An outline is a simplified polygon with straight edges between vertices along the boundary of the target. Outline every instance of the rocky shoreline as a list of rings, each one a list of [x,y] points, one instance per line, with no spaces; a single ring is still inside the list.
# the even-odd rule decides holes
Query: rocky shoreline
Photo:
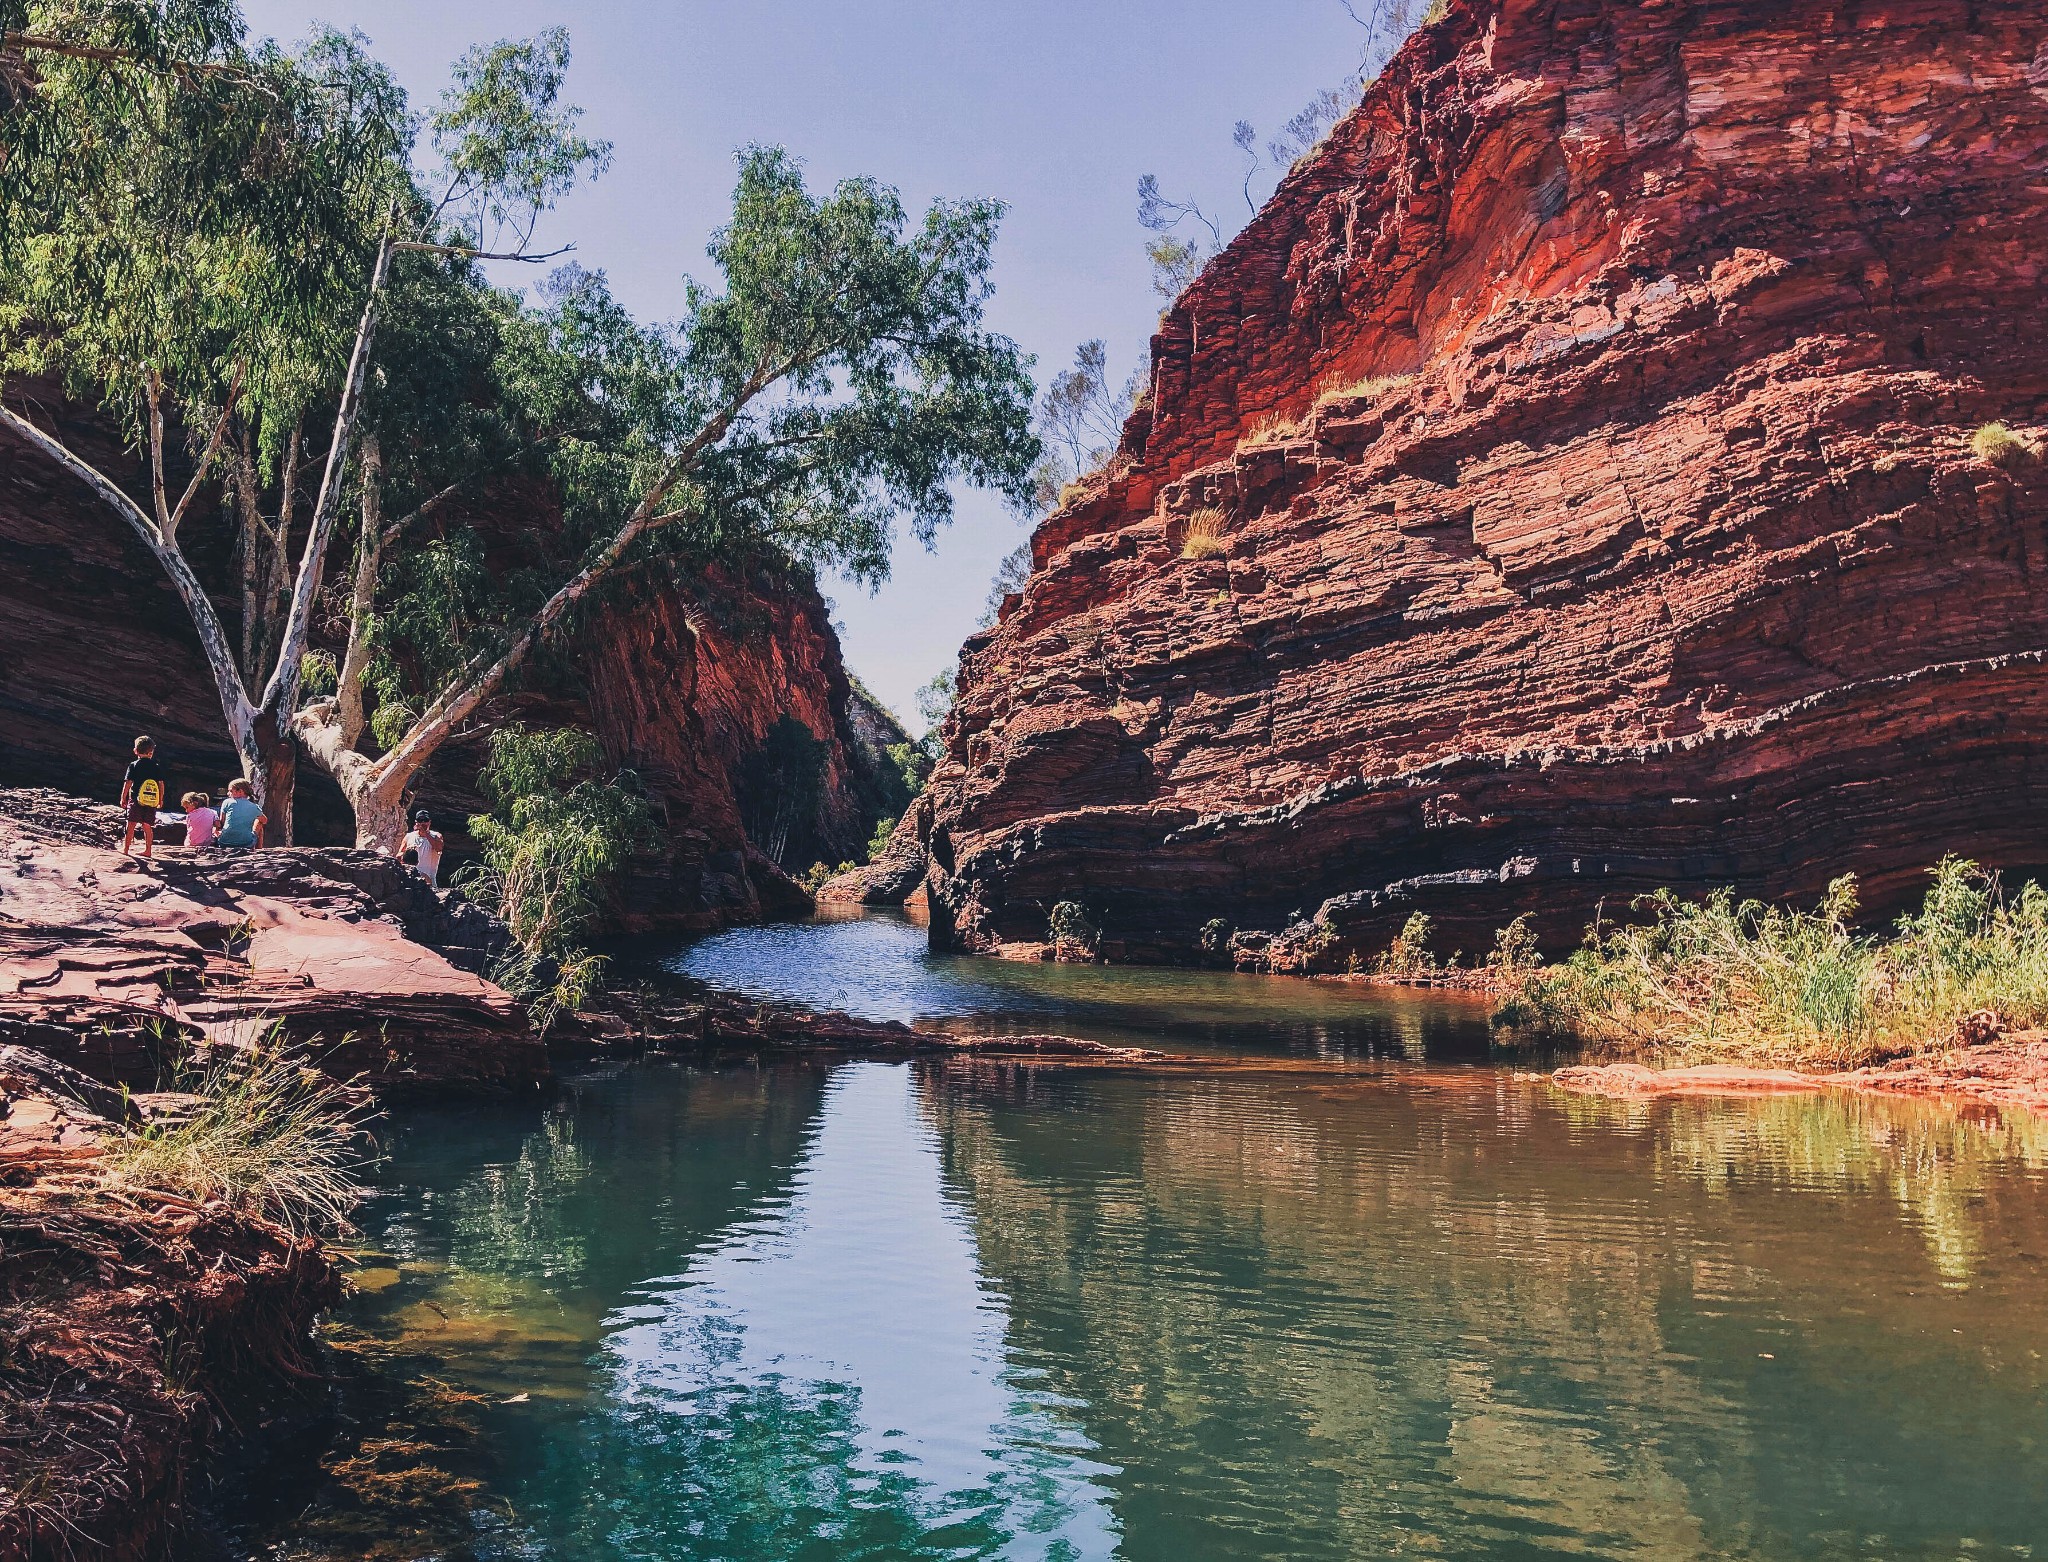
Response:
[[[99,1168],[107,1142],[144,1121],[150,1107],[24,1048],[0,1045],[0,1555],[24,1560],[89,1556],[123,1562],[155,1556],[186,1521],[186,1500],[205,1455],[229,1443],[260,1441],[280,1419],[313,1411],[322,1379],[313,1329],[320,1315],[343,1296],[341,1273],[317,1240],[218,1201],[202,1204],[109,1178]]]
[[[0,792],[0,1322],[0,1555],[144,1557],[177,1528],[209,1455],[285,1413],[314,1414],[337,1380],[319,1358],[313,1326],[344,1288],[329,1252],[246,1209],[137,1188],[102,1171],[105,1146],[176,1104],[159,1095],[179,1060],[282,1038],[326,1071],[387,1101],[431,1095],[507,1095],[545,1090],[555,1062],[677,1053],[707,1060],[902,1058],[992,1065],[1193,1068],[1230,1072],[1331,1065],[1219,1060],[1049,1035],[960,1035],[744,998],[677,977],[623,984],[540,1038],[515,1000],[483,975],[505,938],[495,920],[375,853],[299,847],[231,855],[165,848],[148,864],[119,855],[116,811],[53,793]],[[1622,1097],[1838,1090],[1939,1095],[2048,1114],[2048,1034],[2025,1033],[1837,1075],[1708,1066],[1662,1070],[1626,1063],[1564,1067],[1545,1077],[1566,1090]],[[1321,980],[1412,987],[1416,979],[1362,976]]]

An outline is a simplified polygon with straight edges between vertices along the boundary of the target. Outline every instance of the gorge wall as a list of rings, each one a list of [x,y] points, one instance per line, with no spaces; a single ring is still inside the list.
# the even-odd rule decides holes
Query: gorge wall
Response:
[[[1417,909],[1469,951],[1519,913],[1552,945],[1573,943],[1592,912],[1661,885],[1800,897],[1853,870],[1874,912],[1898,903],[1948,850],[2011,869],[2048,862],[2048,472],[2025,451],[1979,455],[1971,435],[1995,420],[2039,441],[2048,422],[2048,15],[2035,0],[1452,0],[1160,323],[1149,391],[1112,460],[1037,530],[1030,581],[964,649],[944,756],[867,895],[895,899],[922,873],[937,942],[975,948],[1044,936],[1049,908],[1071,898],[1097,912],[1111,958],[1195,959],[1233,933],[1237,961],[1327,968],[1375,951]],[[1214,557],[1184,543],[1191,523],[1222,529]]]
[[[699,579],[645,571],[607,601],[554,661],[547,687],[493,702],[465,739],[446,748],[422,775],[415,800],[431,808],[458,853],[468,845],[461,821],[484,806],[475,783],[489,731],[506,719],[582,727],[597,734],[611,763],[639,773],[663,827],[661,845],[637,858],[621,889],[614,922],[623,930],[708,927],[801,907],[804,896],[750,840],[738,799],[744,772],[779,718],[794,719],[819,741],[818,805],[789,841],[790,865],[858,856],[892,781],[882,744],[904,740],[889,716],[849,680],[824,603],[809,581],[782,572],[712,570]],[[192,628],[154,561],[79,485],[22,443],[0,435],[0,786],[42,786],[113,801],[134,735],[155,735],[176,789],[218,789],[238,768]],[[352,842],[352,821],[337,789],[309,763],[299,767],[298,839],[315,845]],[[78,409],[45,395],[34,408],[107,471],[125,470],[117,444]],[[230,563],[214,526],[194,524],[186,529],[201,577],[226,582]],[[545,499],[523,496],[521,509],[496,524],[547,524]],[[223,592],[218,602],[233,633],[235,603]]]

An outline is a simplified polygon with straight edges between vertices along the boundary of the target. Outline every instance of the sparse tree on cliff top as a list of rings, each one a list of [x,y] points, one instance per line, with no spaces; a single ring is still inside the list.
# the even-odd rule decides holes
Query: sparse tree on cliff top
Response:
[[[362,746],[339,697],[310,705],[296,725],[309,753],[339,781],[355,807],[362,842],[395,840],[410,777],[612,580],[675,555],[760,553],[876,581],[886,574],[896,518],[927,542],[952,513],[951,482],[963,479],[1025,501],[1039,444],[1030,431],[1032,385],[1017,347],[982,324],[999,205],[985,200],[937,204],[913,226],[894,193],[870,180],[846,180],[827,196],[811,195],[795,162],[778,148],[743,153],[731,219],[709,246],[723,288],[688,287],[682,320],[663,331],[634,326],[587,273],[563,278],[547,308],[520,317],[509,339],[531,369],[517,380],[521,396],[595,400],[621,414],[621,426],[553,442],[546,465],[564,501],[565,567],[544,589],[538,571],[518,591],[476,596],[450,657],[421,676],[402,731],[385,724],[377,754]]]
[[[0,424],[75,474],[157,557],[194,623],[234,743],[281,838],[288,839],[296,755],[291,729],[326,552],[340,509],[382,303],[405,266],[463,267],[488,235],[508,230],[523,244],[535,215],[605,150],[574,135],[574,113],[555,107],[567,46],[559,35],[472,55],[437,119],[440,198],[422,197],[411,166],[411,130],[402,95],[353,38],[323,33],[297,57],[247,45],[232,0],[153,0],[79,5],[0,0],[0,373],[55,374],[123,419],[150,472],[148,508],[36,417],[0,404]],[[245,567],[241,656],[189,563],[179,533],[209,477],[227,470]],[[302,522],[294,514],[302,472],[321,469]],[[330,420],[323,452],[307,448],[312,417]]]

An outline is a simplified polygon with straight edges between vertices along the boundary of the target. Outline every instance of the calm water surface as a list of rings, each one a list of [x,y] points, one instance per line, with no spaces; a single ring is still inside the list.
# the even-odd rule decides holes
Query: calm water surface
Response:
[[[2048,1127],[2031,1119],[1853,1098],[1623,1104],[1573,1099],[1496,1066],[1370,1062],[1168,1074],[948,1063],[710,1070],[654,1063],[581,1076],[552,1107],[415,1114],[401,1128],[369,1231],[389,1259],[353,1318],[486,1399],[508,1523],[479,1541],[483,1555],[562,1558],[1359,1558],[2048,1556]],[[1296,984],[928,962],[887,923],[727,934],[683,957],[700,974],[885,1016],[987,1021],[1291,1056],[1478,1055],[1468,1011],[1359,1001]]]

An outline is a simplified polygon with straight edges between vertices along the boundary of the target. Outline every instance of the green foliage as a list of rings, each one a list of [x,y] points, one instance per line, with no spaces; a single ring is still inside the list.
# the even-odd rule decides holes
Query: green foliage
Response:
[[[62,373],[70,389],[134,416],[150,391],[194,411],[222,406],[238,379],[247,413],[275,430],[289,425],[342,369],[381,222],[411,195],[403,157],[408,133],[402,93],[352,37],[322,32],[297,56],[244,46],[240,16],[230,0],[149,0],[83,7],[39,0],[22,8],[23,30],[114,52],[116,59],[88,59],[32,49],[27,56],[37,78],[0,124],[0,370]]]
[[[827,882],[836,877],[854,871],[860,864],[847,860],[834,866],[820,860],[796,877],[796,882],[808,893],[814,896],[819,893]]]
[[[1737,900],[1725,890],[1691,903],[1663,891],[1639,903],[1649,919],[1640,924],[1592,930],[1587,945],[1563,965],[1533,973],[1497,1012],[1500,1023],[1626,1050],[1668,1052],[1685,1059],[1852,1066],[1944,1041],[1969,1017],[1989,1011],[1997,1024],[2035,1025],[2048,1020],[2048,892],[2032,881],[2010,898],[1976,864],[1951,856],[1936,866],[1920,910],[1900,919],[1889,939],[1857,932],[1854,877],[1837,878],[1814,911]]]
[[[504,918],[519,949],[502,974],[506,986],[534,1000],[542,1024],[560,1007],[575,1007],[597,983],[603,962],[580,947],[597,919],[607,894],[632,852],[654,838],[652,815],[631,773],[605,777],[602,751],[588,734],[568,729],[534,730],[510,724],[494,733],[479,781],[491,803],[491,813],[472,816],[468,824],[484,858],[482,864],[465,870],[460,882]]]
[[[724,288],[690,284],[682,319],[670,328],[641,327],[611,297],[602,276],[571,267],[554,274],[534,307],[447,299],[421,311],[413,339],[433,343],[439,315],[461,323],[474,399],[490,412],[440,433],[417,465],[443,460],[468,473],[529,470],[561,496],[561,530],[537,529],[492,558],[493,594],[446,613],[446,572],[397,559],[385,574],[393,602],[385,635],[403,679],[390,692],[423,707],[444,685],[509,645],[561,583],[595,562],[619,571],[660,561],[691,569],[711,560],[840,571],[870,582],[885,577],[897,517],[924,542],[949,518],[958,479],[1025,496],[1039,447],[1029,428],[1031,385],[1016,345],[982,327],[998,204],[984,201],[937,204],[913,226],[895,194],[871,180],[846,180],[827,196],[812,196],[787,154],[759,147],[743,154],[731,219],[710,245]],[[653,516],[628,549],[609,552],[636,517]],[[439,485],[422,474],[408,491],[425,498]],[[416,399],[450,397],[429,385]]]
[[[333,693],[338,686],[339,672],[335,657],[330,651],[315,649],[302,654],[301,688],[313,698]]]
[[[1373,969],[1378,974],[1400,977],[1434,975],[1444,969],[1427,947],[1433,931],[1433,920],[1423,912],[1410,913],[1392,944],[1375,962]]]
[[[1527,915],[1521,915],[1497,931],[1493,948],[1486,957],[1485,966],[1496,974],[1513,974],[1532,970],[1542,963],[1542,956]]]
[[[1163,234],[1145,244],[1145,252],[1153,272],[1154,293],[1170,301],[1176,300],[1199,275],[1209,256],[1197,243]]]
[[[2038,451],[2034,443],[2002,422],[1992,422],[1982,426],[1973,433],[1970,444],[1973,453],[1981,460],[2004,466],[2011,466],[2034,459]]]
[[[570,191],[587,168],[597,174],[610,165],[610,144],[586,140],[575,131],[582,110],[558,104],[571,52],[566,30],[556,26],[529,40],[474,47],[454,66],[452,84],[428,124],[447,177],[439,212],[453,218],[461,237],[475,248],[498,248],[509,232],[517,249],[529,243],[537,216]]]
[[[938,673],[926,684],[920,687],[916,697],[920,715],[932,728],[941,725],[950,713],[956,696],[956,672],[949,668]]]
[[[879,858],[886,849],[893,835],[897,822],[896,818],[884,817],[877,821],[873,831],[866,845],[864,861],[871,862]]]
[[[180,1086],[199,1098],[195,1109],[110,1144],[99,1165],[117,1181],[177,1194],[198,1204],[220,1200],[258,1213],[295,1232],[347,1233],[349,1216],[364,1191],[360,1180],[368,1164],[362,1100],[282,1045],[275,1032],[248,1053],[229,1053]]]
[[[1214,958],[1221,958],[1229,953],[1233,928],[1224,918],[1213,918],[1204,924],[1199,935],[1200,946],[1204,953]]]
[[[1049,917],[1048,930],[1050,940],[1060,951],[1076,951],[1092,955],[1098,949],[1101,936],[1100,926],[1080,902],[1067,900],[1056,903]]]

